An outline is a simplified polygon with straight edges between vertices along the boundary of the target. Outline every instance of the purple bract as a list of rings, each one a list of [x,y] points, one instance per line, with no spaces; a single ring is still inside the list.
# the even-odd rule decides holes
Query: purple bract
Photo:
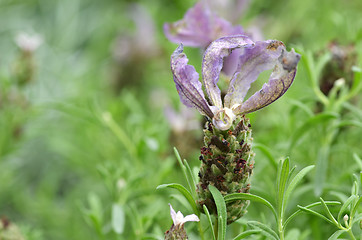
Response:
[[[183,51],[182,43],[171,56],[171,69],[173,73],[173,77],[181,100],[186,106],[195,108],[202,114],[208,117],[212,120],[215,127],[221,130],[226,130],[230,128],[237,116],[255,111],[264,107],[273,102],[284,94],[293,82],[300,57],[293,49],[287,53],[285,46],[282,42],[274,40],[260,41],[253,42],[248,36],[242,35],[234,35],[220,38],[212,42],[205,52],[203,57],[202,72],[203,83],[211,104],[206,100],[198,74],[193,66],[187,64],[188,60]],[[220,90],[217,84],[224,62],[224,58],[230,55],[232,51],[237,49],[239,50],[238,61],[238,66],[231,79],[227,93],[222,101]],[[244,99],[251,85],[258,77],[262,71],[273,69],[268,82],[257,92],[244,102]]]

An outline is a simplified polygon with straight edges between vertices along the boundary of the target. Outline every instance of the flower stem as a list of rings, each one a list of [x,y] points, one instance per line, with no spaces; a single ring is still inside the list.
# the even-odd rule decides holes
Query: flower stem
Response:
[[[218,220],[216,217],[214,225],[214,233],[216,240],[220,240],[218,238]]]
[[[353,234],[352,231],[351,227],[348,231],[347,231],[350,236],[352,240],[356,240],[356,239]]]

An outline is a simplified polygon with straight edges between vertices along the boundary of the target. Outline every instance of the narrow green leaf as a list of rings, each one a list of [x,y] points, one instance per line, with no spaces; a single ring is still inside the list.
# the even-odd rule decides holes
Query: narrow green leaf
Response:
[[[362,221],[362,213],[358,214],[354,217],[352,224],[352,225],[358,222]]]
[[[359,127],[362,128],[362,123],[360,121],[352,120],[344,120],[339,122],[333,127],[338,128],[349,126]]]
[[[254,143],[253,146],[254,149],[258,149],[266,156],[268,160],[271,165],[272,166],[276,169],[277,169],[278,165],[271,153],[267,146],[264,145],[259,143]]]
[[[168,188],[172,188],[176,189],[187,199],[193,210],[195,214],[199,216],[200,214],[200,213],[197,207],[194,199],[188,190],[183,186],[179,184],[175,183],[170,183],[172,184],[165,184],[159,185],[156,189]]]
[[[302,239],[304,239],[300,237],[301,233],[302,232],[298,229],[294,228],[290,230],[289,230],[285,237],[285,239],[292,240]]]
[[[284,205],[286,206],[288,201],[291,194],[295,188],[297,186],[307,173],[308,173],[316,166],[312,165],[304,168],[300,171],[299,172],[292,180],[290,184],[289,184],[285,193],[284,200]]]
[[[330,146],[328,145],[322,145],[319,150],[317,158],[316,169],[315,173],[314,186],[314,192],[316,196],[320,196],[322,193],[324,188],[326,177],[328,165],[328,158],[330,150]]]
[[[321,113],[310,118],[300,127],[295,131],[290,142],[289,150],[291,150],[297,142],[300,138],[301,139],[303,135],[313,128],[319,125],[323,124],[332,119],[334,119],[338,118],[339,115],[335,113],[329,112],[323,112],[325,113]]]
[[[288,217],[289,218],[285,221],[284,226],[285,229],[287,225],[295,216],[296,216],[303,212],[301,209],[298,209],[298,210]],[[325,204],[328,205],[339,205],[342,203],[335,201],[325,201]],[[317,206],[319,206],[323,203],[319,202],[317,202],[312,204],[311,204],[304,207],[305,208],[311,208]]]
[[[354,80],[352,86],[348,95],[346,98],[346,100],[347,100],[355,95],[361,91],[362,87],[362,77],[361,70],[355,68],[354,75]]]
[[[183,161],[184,166],[186,167],[187,173],[190,179],[191,179],[190,183],[191,182],[190,190],[192,194],[196,193],[196,185],[197,183],[195,177],[194,179],[194,175],[187,161],[186,160],[185,158]]]
[[[352,187],[351,194],[352,195],[358,195],[358,185],[357,181],[354,181],[354,183]]]
[[[310,109],[307,105],[300,101],[292,99],[289,99],[288,102],[294,106],[294,107],[302,110],[308,115],[306,116],[312,117],[314,114],[312,110],[310,110]],[[292,114],[294,112],[292,108],[291,110]]]
[[[318,61],[317,61],[314,69],[316,73],[317,79],[319,79],[321,74],[322,74],[322,71],[325,65],[329,62],[331,58],[331,54],[330,52],[326,52],[325,54],[318,58]]]
[[[280,174],[278,178],[277,199],[278,211],[278,215],[281,217],[283,214],[283,208],[284,210],[283,201],[285,191],[286,183],[288,178],[289,172],[289,158],[286,158],[283,162],[281,169]]]
[[[203,205],[204,212],[208,220],[211,231],[212,232],[213,240],[216,240],[214,229],[212,222],[212,220],[209,212],[206,206],[207,205]]]
[[[209,189],[214,199],[216,207],[217,207],[218,219],[218,235],[217,240],[225,240],[227,223],[227,216],[226,205],[223,197],[219,190],[215,187],[211,185],[209,185]]]
[[[259,196],[248,193],[233,193],[235,194],[230,194],[225,196],[224,198],[225,202],[230,202],[240,200],[248,200],[261,203],[269,208],[273,213],[276,219],[277,219],[276,211],[275,210],[271,203],[265,199]]]
[[[348,231],[343,230],[339,230],[335,232],[327,239],[330,240],[337,240],[340,235]]]
[[[176,148],[175,146],[174,148],[174,152],[178,162],[179,162],[179,164],[182,170],[184,176],[188,184],[189,189],[192,193],[192,194],[194,193],[193,190],[191,181],[188,175],[186,167],[181,159],[181,157],[177,149]]]
[[[323,215],[317,212],[312,210],[298,205],[298,208],[302,209],[301,210],[311,214],[319,217],[332,224],[335,224],[332,221]]]
[[[122,234],[124,230],[125,222],[125,214],[123,209],[121,205],[119,204],[113,204],[112,207],[112,229],[118,234]]]
[[[262,231],[258,229],[253,229],[255,230],[249,230],[245,231],[234,238],[233,240],[239,240],[244,239],[244,238],[254,234],[260,233]]]
[[[357,211],[359,206],[360,205],[362,201],[362,197],[359,197],[357,202],[356,203],[353,207],[351,212],[350,217],[353,218]]]
[[[351,195],[344,203],[340,209],[339,213],[338,214],[338,221],[343,217],[342,214],[344,214],[347,210],[348,208],[351,204],[357,197],[356,195]]]
[[[260,234],[261,233],[270,239],[279,240],[279,238],[276,232],[274,231],[268,226],[262,223],[255,221],[250,221],[247,223],[250,227],[259,229],[261,230]]]
[[[321,197],[320,200],[325,211],[326,211],[327,215],[332,222],[338,227],[338,222],[334,217],[330,211],[324,200]]]
[[[358,165],[361,171],[362,171],[362,159],[355,153],[353,153],[353,157],[356,162]]]

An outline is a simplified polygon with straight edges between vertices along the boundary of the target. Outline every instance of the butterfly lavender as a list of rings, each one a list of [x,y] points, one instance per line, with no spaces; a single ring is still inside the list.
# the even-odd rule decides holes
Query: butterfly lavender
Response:
[[[234,35],[220,38],[212,42],[206,50],[203,57],[202,68],[202,81],[206,91],[210,103],[205,97],[198,74],[193,66],[187,64],[188,60],[184,53],[182,44],[175,50],[171,57],[171,69],[173,74],[173,78],[182,103],[187,106],[195,108],[203,115],[207,116],[212,122],[215,127],[220,130],[228,130],[232,125],[237,117],[247,113],[256,111],[272,103],[284,94],[292,84],[296,74],[297,65],[300,59],[300,55],[296,53],[293,48],[289,53],[284,44],[280,41],[275,40],[259,41],[254,42],[248,36],[242,35]],[[231,78],[227,92],[222,101],[221,92],[217,85],[222,67],[224,58],[230,55],[234,49],[240,49],[241,53],[238,58],[238,66]],[[257,92],[245,101],[243,101],[252,83],[257,80],[260,73],[269,69],[273,69],[268,82]]]

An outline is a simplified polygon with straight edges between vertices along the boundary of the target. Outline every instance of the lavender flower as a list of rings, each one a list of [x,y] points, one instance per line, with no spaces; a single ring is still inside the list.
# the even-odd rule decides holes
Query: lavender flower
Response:
[[[258,110],[268,105],[273,102],[285,93],[292,83],[296,73],[296,67],[300,57],[294,50],[287,52],[283,43],[275,40],[260,41],[254,42],[248,37],[243,35],[239,35],[220,38],[210,44],[203,57],[202,72],[203,83],[211,103],[210,105],[204,95],[198,74],[193,66],[187,65],[188,59],[184,53],[182,43],[171,56],[171,69],[173,73],[173,77],[182,103],[189,107],[194,107],[202,114],[210,118],[216,128],[222,130],[226,130],[230,128],[237,116],[238,116]],[[217,84],[223,64],[223,59],[229,55],[233,49],[241,49],[242,53],[239,57],[238,62],[238,66],[231,79],[227,93],[223,102]],[[251,85],[258,77],[262,71],[273,69],[268,82],[257,92],[244,102],[243,101]]]
[[[245,11],[249,8],[250,2],[250,0],[208,0],[211,10],[215,11],[216,12],[222,17],[234,23],[238,22],[243,15]]]
[[[186,232],[184,228],[184,224],[187,222],[194,221],[198,222],[200,221],[198,217],[194,214],[188,215],[184,217],[182,213],[179,211],[176,213],[171,204],[169,204],[171,217],[173,221],[173,225],[171,226],[170,230],[166,231],[165,235],[165,239],[168,240],[179,240],[188,239]]]

